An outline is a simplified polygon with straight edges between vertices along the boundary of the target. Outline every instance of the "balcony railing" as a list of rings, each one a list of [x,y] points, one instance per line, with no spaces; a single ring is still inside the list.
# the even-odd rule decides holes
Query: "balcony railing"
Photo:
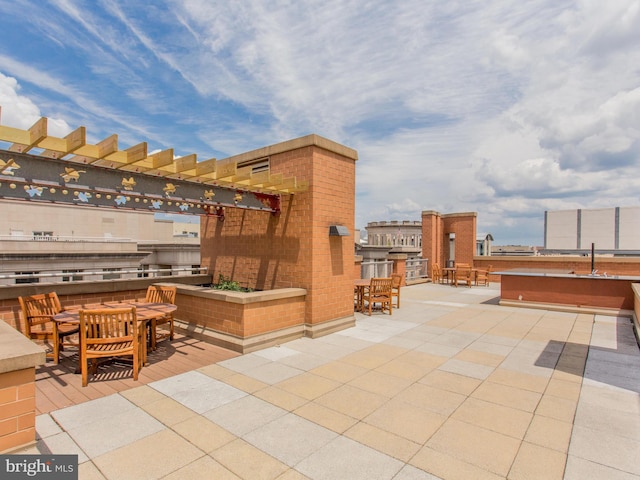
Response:
[[[429,277],[428,268],[428,259],[414,258],[416,259],[407,259],[406,264],[406,281],[412,281],[420,279]]]
[[[367,261],[361,263],[361,278],[365,279],[374,278],[386,277],[390,277],[393,271],[393,261]]]
[[[131,242],[135,241],[129,238],[111,237],[107,236],[101,237],[70,236],[52,235],[39,235],[14,234],[10,235],[0,235],[0,241],[25,242],[23,241],[50,242],[73,242],[96,243],[105,243],[103,242],[115,243]]]
[[[152,278],[163,277],[182,274],[195,275],[207,274],[207,267],[173,267],[171,268],[143,269],[102,270],[62,271],[11,273],[0,273],[0,284],[7,280],[13,280],[17,283],[39,283],[41,279],[60,279],[65,282],[76,283],[86,281],[95,281],[98,276],[98,280],[109,278]]]

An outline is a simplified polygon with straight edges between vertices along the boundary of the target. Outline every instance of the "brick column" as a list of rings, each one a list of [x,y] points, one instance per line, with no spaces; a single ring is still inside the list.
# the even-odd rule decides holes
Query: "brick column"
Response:
[[[443,267],[444,258],[442,248],[442,223],[440,213],[433,211],[422,211],[422,258],[429,259],[429,265],[438,264]]]
[[[269,157],[272,174],[282,173],[285,177],[294,176],[299,180],[310,182],[308,190],[291,195],[282,195],[281,214],[275,215],[256,211],[227,208],[224,223],[213,217],[203,218],[201,225],[201,247],[202,265],[208,267],[215,281],[220,273],[247,286],[261,290],[295,287],[307,289],[305,323],[309,337],[354,324],[353,303],[355,205],[355,164],[358,152],[314,134],[304,137],[232,157],[239,161]],[[328,236],[331,224],[347,227],[350,236]]]
[[[3,321],[0,321],[0,343],[3,347],[0,353],[0,453],[8,452],[35,442],[35,391],[35,366],[45,364],[45,351],[40,347]]]
[[[392,273],[395,274],[401,275],[402,278],[401,283],[402,287],[406,285],[406,266],[407,254],[389,254],[386,259],[393,261]]]
[[[467,263],[473,266],[473,260],[476,250],[476,227],[477,213],[473,212],[467,212],[465,213],[459,213],[443,215],[443,230],[444,236],[447,240],[450,233],[455,233],[455,263]],[[444,250],[448,251],[448,245]]]

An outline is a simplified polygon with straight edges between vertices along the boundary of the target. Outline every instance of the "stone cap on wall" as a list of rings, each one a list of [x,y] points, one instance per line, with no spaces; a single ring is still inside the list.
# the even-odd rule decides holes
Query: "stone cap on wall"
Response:
[[[21,370],[44,364],[46,361],[46,355],[44,350],[32,341],[5,322],[0,320],[0,373],[4,373]]]
[[[251,151],[232,156],[222,160],[227,161],[232,160],[239,163],[245,161],[256,159],[310,146],[316,146],[354,160],[358,160],[358,156],[357,151],[333,141],[315,134],[311,134],[306,136],[290,140],[269,146],[264,147]]]
[[[250,292],[242,292],[226,290],[221,290],[208,287],[191,286],[183,285],[177,285],[177,293],[187,295],[206,298],[230,303],[243,304],[247,304],[264,302],[296,297],[303,297],[307,295],[307,290],[302,288],[286,288],[270,290]]]

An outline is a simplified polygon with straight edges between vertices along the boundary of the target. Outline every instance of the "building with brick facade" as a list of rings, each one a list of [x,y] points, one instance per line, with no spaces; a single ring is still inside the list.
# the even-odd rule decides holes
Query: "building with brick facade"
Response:
[[[274,215],[266,212],[228,208],[223,221],[215,217],[203,217],[201,224],[201,263],[216,278],[221,274],[255,290],[269,290],[295,287],[306,289],[304,324],[295,326],[301,335],[313,336],[354,325],[353,296],[355,207],[355,171],[357,151],[316,135],[310,135],[235,156],[222,161],[246,162],[255,159],[268,158],[272,175],[294,176],[301,182],[308,182],[308,189],[281,198],[280,212]],[[248,334],[258,334],[263,326],[257,325]],[[281,323],[280,328],[293,327]]]
[[[441,214],[435,211],[422,211],[422,238],[423,242],[422,251],[423,258],[428,258],[432,265],[437,264],[441,266],[452,266],[458,263],[465,263],[472,264],[476,253],[477,229],[477,213],[473,212],[446,214]]]

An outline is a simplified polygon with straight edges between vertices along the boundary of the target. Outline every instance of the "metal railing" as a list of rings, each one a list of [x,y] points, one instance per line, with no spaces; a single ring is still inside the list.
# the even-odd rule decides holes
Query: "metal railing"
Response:
[[[94,281],[97,279],[85,279],[85,277],[94,277],[99,276],[98,281],[107,277],[112,279],[121,278],[150,278],[165,277],[181,273],[188,272],[192,275],[207,274],[208,267],[173,267],[171,268],[145,269],[100,270],[55,271],[43,272],[5,273],[0,273],[0,284],[7,280],[13,280],[17,283],[39,283],[41,279],[55,279],[52,281],[62,281],[72,283],[87,281]]]
[[[428,266],[428,259],[415,258],[413,259],[407,259],[406,264],[406,281],[410,281],[429,277]]]
[[[390,277],[393,271],[393,261],[368,261],[366,262],[362,262],[361,267],[361,278],[364,279],[384,277]]]
[[[106,236],[102,237],[68,236],[54,235],[28,235],[24,234],[20,235],[12,234],[14,235],[0,235],[0,241],[25,242],[23,241],[38,242],[74,242],[97,243],[103,243],[105,242],[112,243],[134,242],[135,241],[129,238],[113,237]]]

